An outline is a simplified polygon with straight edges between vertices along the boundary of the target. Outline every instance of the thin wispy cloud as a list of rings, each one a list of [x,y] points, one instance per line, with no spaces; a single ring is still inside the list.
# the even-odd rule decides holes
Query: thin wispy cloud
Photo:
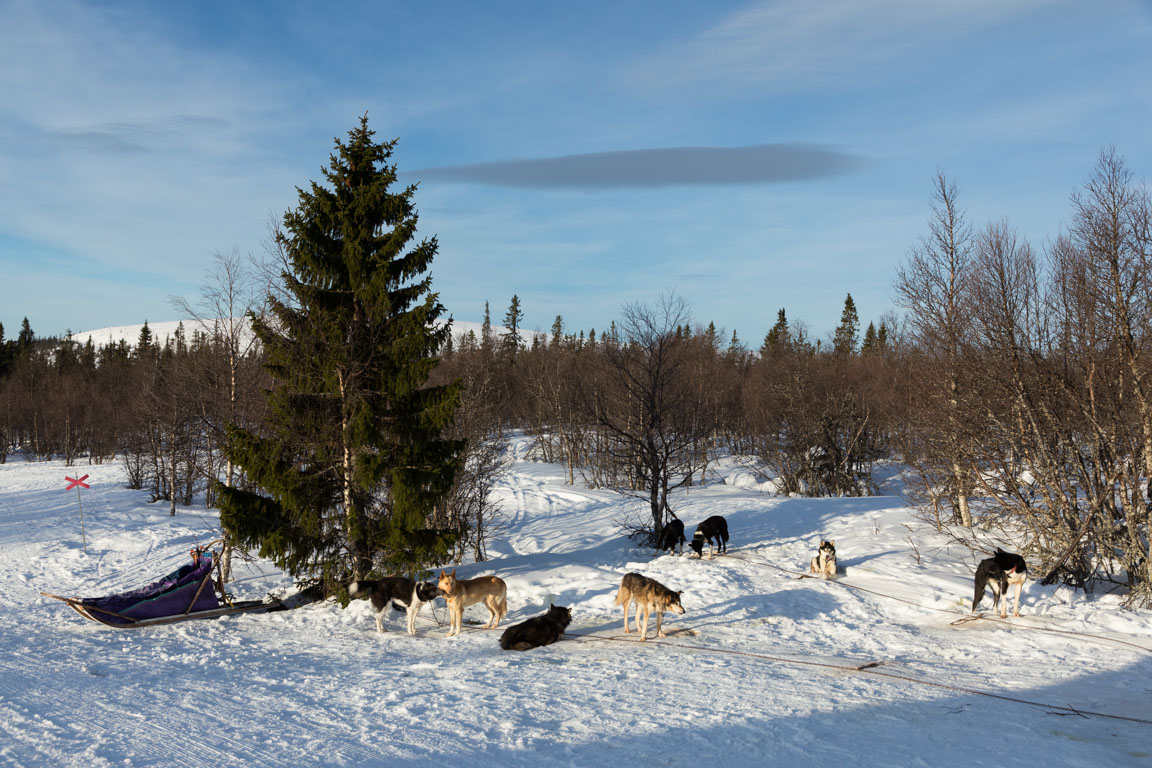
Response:
[[[804,144],[762,144],[742,147],[678,147],[577,154],[557,157],[502,161],[418,169],[407,174],[416,178],[522,188],[583,189],[659,188],[674,186],[718,186],[764,184],[803,181],[838,176],[852,171],[864,164],[862,159],[835,148]]]
[[[791,92],[827,84],[869,77],[886,62],[902,62],[911,50],[927,49],[962,32],[981,28],[1039,7],[1063,5],[1069,0],[1020,0],[1008,4],[998,0],[970,0],[966,2],[925,2],[921,0],[832,0],[816,3],[805,0],[752,3],[730,14],[692,38],[672,43],[659,52],[635,62],[624,74],[623,84],[644,92],[689,89],[728,93],[752,87],[779,92]]]

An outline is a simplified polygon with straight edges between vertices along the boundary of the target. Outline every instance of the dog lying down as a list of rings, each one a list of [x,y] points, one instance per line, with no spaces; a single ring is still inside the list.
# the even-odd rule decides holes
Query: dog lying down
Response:
[[[407,611],[407,634],[415,634],[415,619],[423,604],[431,602],[440,594],[438,587],[430,582],[418,582],[413,579],[405,577],[394,576],[373,580],[357,580],[348,586],[348,593],[351,598],[367,597],[370,601],[376,614],[376,626],[378,632],[384,632],[383,621],[384,612],[390,603],[397,610]]]
[[[558,642],[571,621],[571,608],[554,605],[546,612],[509,627],[505,630],[500,639],[501,649],[522,651]]]

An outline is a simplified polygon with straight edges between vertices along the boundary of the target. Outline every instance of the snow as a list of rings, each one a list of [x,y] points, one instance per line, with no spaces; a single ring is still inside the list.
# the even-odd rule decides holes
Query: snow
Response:
[[[1121,610],[1121,597],[1026,584],[1019,619],[952,623],[969,615],[975,558],[918,521],[897,494],[901,480],[894,468],[881,488],[890,496],[843,499],[787,498],[764,493],[760,483],[736,462],[719,464],[715,481],[686,490],[672,502],[689,529],[712,513],[728,517],[732,552],[711,560],[657,554],[622,537],[619,523],[644,515],[643,503],[608,492],[564,485],[564,467],[528,461],[525,439],[512,442],[517,460],[497,491],[505,520],[488,562],[459,566],[461,578],[495,572],[508,583],[510,624],[541,612],[552,602],[572,607],[573,622],[564,642],[526,652],[500,651],[497,631],[483,631],[484,606],[469,607],[463,636],[448,639],[443,600],[421,612],[415,637],[404,633],[404,613],[390,613],[378,634],[368,602],[313,604],[289,610],[123,631],[96,625],[38,592],[90,596],[136,587],[183,564],[190,547],[215,537],[217,514],[201,506],[168,510],[125,486],[122,466],[8,461],[0,474],[0,766],[552,765],[813,766],[1150,765],[1152,757],[1152,612]],[[620,577],[636,570],[682,592],[686,615],[666,615],[667,638],[642,643],[623,633],[622,611],[612,603]],[[238,565],[236,597],[291,596],[291,580],[264,561]],[[835,539],[842,572],[834,582],[800,577],[821,538]],[[66,491],[65,476],[89,475],[90,489]]]
[[[138,342],[144,323],[132,325],[115,326],[73,333],[72,339],[82,347],[90,340],[95,347],[118,344],[122,340],[133,346]],[[216,321],[209,319],[204,321],[204,325],[193,319],[186,320],[168,320],[148,324],[154,342],[162,346],[170,339],[175,339],[178,328],[183,325],[186,337],[190,340],[193,332],[212,328]],[[458,343],[470,330],[479,339],[483,327],[482,323],[452,320],[452,335]],[[547,339],[547,335],[538,330],[530,330],[520,329],[518,333],[524,346],[530,346],[535,336],[540,335]],[[497,339],[506,334],[509,329],[498,325],[492,325],[491,333]],[[247,331],[247,321],[240,318],[241,327]]]

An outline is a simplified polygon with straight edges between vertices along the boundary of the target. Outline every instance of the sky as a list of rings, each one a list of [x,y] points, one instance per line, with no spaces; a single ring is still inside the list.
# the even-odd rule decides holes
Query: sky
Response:
[[[170,296],[196,300],[215,269],[214,253],[266,256],[270,229],[298,204],[297,189],[319,179],[334,146],[366,113],[378,139],[398,139],[392,158],[403,184],[415,184],[420,236],[438,238],[432,283],[448,313],[462,321],[480,321],[487,301],[498,324],[515,294],[524,312],[522,327],[548,331],[559,314],[567,330],[606,328],[626,303],[650,304],[671,293],[688,300],[696,324],[714,324],[755,350],[781,309],[820,339],[832,332],[851,293],[863,325],[896,310],[892,283],[897,268],[927,229],[933,177],[940,171],[955,183],[972,226],[1003,219],[1041,250],[1068,222],[1070,196],[1086,181],[1102,149],[1113,145],[1138,179],[1152,174],[1152,2],[1142,0],[817,1],[572,3],[509,2],[96,2],[0,0],[0,321],[11,339],[26,316],[37,336],[181,318]]]

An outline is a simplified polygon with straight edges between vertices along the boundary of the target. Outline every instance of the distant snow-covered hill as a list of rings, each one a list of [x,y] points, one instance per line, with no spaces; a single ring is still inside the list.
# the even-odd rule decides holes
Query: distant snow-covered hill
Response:
[[[135,345],[144,326],[144,322],[139,324],[116,326],[74,333],[72,338],[81,345],[85,345],[90,338],[96,347],[118,344],[122,339],[131,345]],[[200,327],[196,320],[169,320],[165,321],[147,323],[157,344],[163,345],[167,339],[174,338],[179,325],[183,323],[186,336],[191,337],[194,330]],[[453,337],[458,340],[470,331],[474,332],[478,338],[482,327],[481,323],[453,320]],[[531,345],[534,332],[521,330],[520,333],[525,345]],[[498,337],[508,331],[504,326],[492,326],[492,333]]]

